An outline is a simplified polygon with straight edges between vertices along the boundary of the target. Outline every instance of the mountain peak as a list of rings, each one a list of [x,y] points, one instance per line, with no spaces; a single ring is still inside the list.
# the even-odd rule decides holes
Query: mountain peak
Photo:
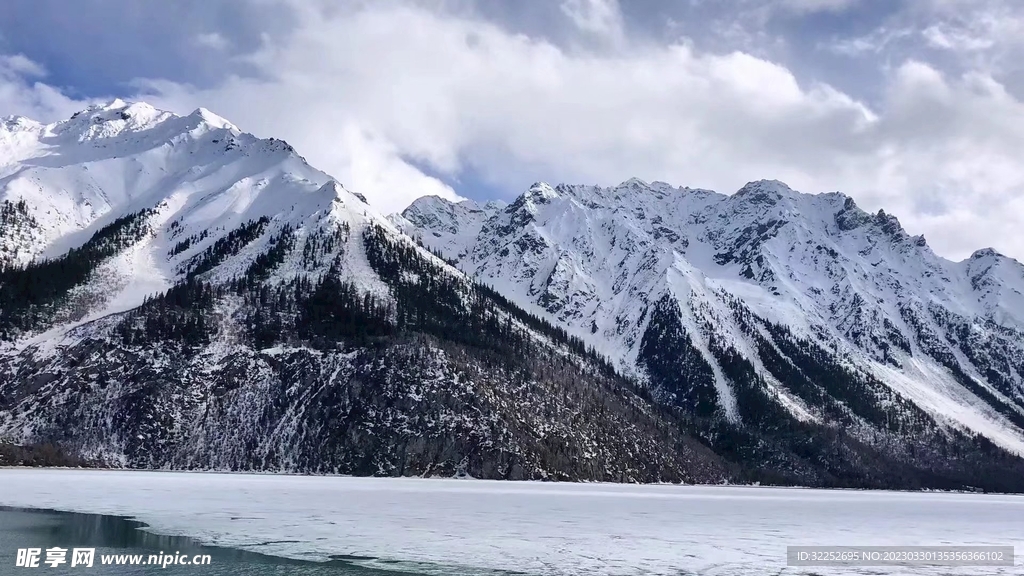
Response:
[[[89,112],[104,111],[114,110],[123,108],[129,104],[120,98],[114,98],[104,102],[94,102],[81,111],[75,113],[72,117],[73,118],[81,114]]]
[[[197,234],[213,225],[231,229],[239,224],[238,218],[298,218],[330,206],[330,198],[340,197],[348,207],[361,213],[365,199],[334,184],[314,194],[330,177],[310,166],[282,140],[245,135],[223,118],[202,107],[184,116],[159,109],[145,102],[117,100],[92,105],[61,121],[30,128],[32,121],[16,119],[0,125],[3,152],[0,166],[12,176],[0,184],[0,202],[26,200],[32,210],[34,242],[30,245],[19,238],[19,262],[58,255],[81,244],[96,227],[102,227],[118,217],[143,209],[162,211],[160,218],[177,218],[180,235],[187,228]],[[0,253],[3,241],[14,242],[0,223]]]
[[[639,178],[635,177],[631,177],[619,185],[620,188],[641,188],[649,186],[645,181]]]
[[[1000,253],[993,248],[989,247],[990,248],[984,248],[977,250],[970,255],[969,260],[978,260],[984,258],[1004,258],[1005,256]]]
[[[736,204],[754,206],[775,206],[785,198],[792,198],[795,192],[786,184],[776,180],[758,180],[746,184],[731,197]]]
[[[736,195],[765,194],[773,194],[777,196],[794,193],[793,189],[783,182],[778,180],[774,180],[761,179],[763,180],[752,181],[747,183],[737,191]]]
[[[324,184],[320,187],[319,191],[337,196],[343,195],[344,189],[335,179],[330,179]]]
[[[340,183],[336,180],[330,178],[326,183],[319,188],[318,192],[329,196],[336,201],[344,202],[347,197],[353,197],[364,204],[368,204],[366,197],[360,193],[351,191],[347,189]]]
[[[559,195],[552,186],[544,182],[535,182],[530,188],[527,193],[530,198],[536,200],[545,201],[557,198],[560,196]]]
[[[224,118],[202,107],[185,116],[157,108],[144,101],[126,101],[118,97],[108,102],[95,104],[75,113],[68,119],[52,125],[57,132],[78,134],[81,139],[107,138],[125,132],[137,132],[150,129],[169,120],[182,119],[188,124],[188,130],[202,125],[214,129],[224,129],[239,131],[237,127]]]
[[[32,128],[37,128],[43,125],[42,124],[32,119],[23,116],[11,115],[0,118],[0,128],[6,129],[7,131],[12,132]]]
[[[82,110],[77,112],[71,116],[71,120],[87,114],[98,114],[102,117],[117,117],[113,113],[126,111],[130,114],[133,110],[137,113],[144,111],[161,113],[166,111],[159,110],[147,103],[142,101],[126,101],[120,98],[115,98],[104,103],[95,103]]]
[[[888,234],[893,235],[906,234],[901,224],[896,216],[891,214],[887,214],[884,209],[880,209],[875,216],[875,220],[882,230]]]
[[[237,127],[229,121],[218,115],[203,107],[199,107],[190,114],[189,117],[197,118],[206,123],[216,128],[232,129],[237,130]]]
[[[111,138],[129,132],[139,132],[150,129],[177,116],[169,112],[158,109],[144,102],[128,102],[117,98],[105,104],[95,104],[74,114],[68,119],[49,125],[48,130],[82,141]]]
[[[114,99],[105,104],[99,106],[99,109],[106,110],[111,110],[124,108],[129,105],[125,101],[119,98],[114,98]]]

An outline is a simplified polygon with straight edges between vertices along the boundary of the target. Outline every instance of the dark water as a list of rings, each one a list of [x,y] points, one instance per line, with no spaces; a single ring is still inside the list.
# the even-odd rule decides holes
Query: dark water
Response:
[[[21,575],[57,576],[61,575],[94,576],[151,574],[160,573],[170,576],[210,576],[233,575],[262,576],[281,575],[316,576],[395,576],[396,572],[356,566],[342,559],[322,563],[291,560],[240,550],[203,545],[187,537],[159,536],[141,529],[146,526],[142,523],[114,516],[6,508],[0,506],[0,576]],[[161,554],[172,555],[178,553],[192,558],[196,555],[210,555],[210,564],[197,566],[171,565],[164,568],[158,565],[103,565],[100,558],[105,555],[143,555],[144,563],[150,554]],[[18,548],[42,548],[39,566],[35,568],[15,567]],[[93,567],[70,566],[72,548],[96,548]],[[54,547],[67,548],[66,563],[55,568],[43,562],[46,558],[45,549]],[[410,573],[407,566],[402,573]]]

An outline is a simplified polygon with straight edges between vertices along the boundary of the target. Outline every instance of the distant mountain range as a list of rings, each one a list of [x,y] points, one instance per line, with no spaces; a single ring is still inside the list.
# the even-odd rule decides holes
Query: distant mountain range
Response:
[[[204,109],[182,117],[143,104],[114,101],[48,126],[18,117],[0,122],[0,440],[22,445],[53,445],[70,456],[126,467],[265,470],[388,475],[465,475],[490,478],[629,481],[752,482],[855,487],[1024,489],[1024,266],[987,249],[958,264],[933,255],[923,238],[907,236],[893,215],[865,213],[843,194],[804,195],[774,181],[750,183],[733,196],[631,180],[613,188],[537,184],[510,204],[419,199],[402,214],[385,217],[279,140],[255,138]]]

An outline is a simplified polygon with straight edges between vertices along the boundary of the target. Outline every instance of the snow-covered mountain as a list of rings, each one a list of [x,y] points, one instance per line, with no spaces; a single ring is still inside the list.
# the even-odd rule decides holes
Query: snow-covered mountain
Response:
[[[805,196],[773,182],[754,183],[732,196],[631,181],[613,189],[538,185],[509,205],[421,199],[402,215],[384,219],[362,198],[304,161],[286,142],[253,137],[204,109],[182,117],[141,104],[116,101],[47,126],[21,118],[5,119],[0,130],[0,460],[8,442],[131,467],[258,469],[393,475],[461,473],[484,477],[714,482],[727,480],[866,487],[966,487],[1023,491],[1021,265],[988,251],[957,264],[934,257],[922,239],[909,237],[891,216],[864,214],[842,195]]]
[[[261,242],[247,248],[256,254],[279,229],[325,219],[333,209],[343,221],[348,211],[369,211],[364,202],[343,189],[327,175],[309,166],[286,142],[273,139],[264,140],[242,132],[227,121],[202,108],[182,117],[139,102],[130,104],[117,100],[106,105],[90,107],[66,121],[43,125],[21,117],[6,118],[0,126],[0,198],[13,216],[19,203],[28,210],[0,231],[0,262],[23,265],[35,260],[55,258],[83,245],[93,235],[124,216],[146,210],[151,233],[100,267],[94,287],[104,306],[90,305],[91,318],[139,305],[145,295],[163,291],[182,278],[195,256],[214,244],[219,237],[249,221],[271,219]]]
[[[508,304],[402,235],[360,197],[309,164],[282,140],[256,138],[204,109],[182,117],[144,104],[115,101],[47,126],[22,118],[4,119],[0,133],[0,444],[53,445],[71,455],[123,466],[287,470],[373,474],[467,474],[503,478],[717,481],[729,475],[718,455],[685,434],[634,387],[560,331]]]
[[[867,439],[899,419],[924,417],[946,427],[981,435],[1017,454],[1024,454],[1024,265],[987,248],[959,263],[935,255],[923,237],[907,235],[894,215],[868,214],[842,193],[802,194],[777,181],[751,182],[732,196],[633,179],[613,187],[535,184],[507,207],[483,209],[431,197],[421,198],[392,222],[524,308],[560,324],[614,361],[621,369],[652,385],[665,399],[699,413],[716,414],[733,421],[755,421],[761,408],[743,400],[748,396],[733,364],[739,362],[794,419],[844,427]]]

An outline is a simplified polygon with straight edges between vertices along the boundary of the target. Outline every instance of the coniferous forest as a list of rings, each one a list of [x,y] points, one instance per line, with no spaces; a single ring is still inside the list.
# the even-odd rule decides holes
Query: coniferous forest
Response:
[[[72,289],[86,282],[99,264],[108,258],[138,241],[149,232],[148,220],[152,210],[143,210],[116,219],[98,231],[80,247],[71,250],[57,258],[34,261],[24,266],[12,265],[0,268],[0,340],[9,339],[13,332],[32,329],[48,320],[56,308]]]

